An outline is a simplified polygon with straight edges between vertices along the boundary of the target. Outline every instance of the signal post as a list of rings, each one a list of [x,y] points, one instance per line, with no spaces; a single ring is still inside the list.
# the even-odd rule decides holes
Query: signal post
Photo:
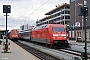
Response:
[[[7,14],[10,13],[11,13],[11,5],[3,5],[3,13],[7,13],[5,14],[7,15],[3,15],[6,16],[6,39],[5,48],[4,52],[7,53],[8,53],[8,40],[7,33],[8,35],[7,26],[7,16],[10,16],[8,15]]]
[[[86,38],[87,34],[86,33],[86,29],[87,25],[86,24],[86,20],[88,15],[88,11],[87,2],[88,1],[84,0],[84,6],[78,6],[78,14],[79,16],[83,16],[84,18],[84,22],[83,20],[84,26],[85,40],[84,38],[85,42],[85,48],[84,46],[85,52],[84,54],[85,56],[84,55],[85,59],[86,60],[88,59],[87,54],[87,42]]]

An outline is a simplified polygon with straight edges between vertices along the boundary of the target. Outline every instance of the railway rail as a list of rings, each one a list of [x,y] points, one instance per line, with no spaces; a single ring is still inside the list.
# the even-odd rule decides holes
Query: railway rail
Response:
[[[69,49],[59,49],[59,51],[65,52],[71,54],[75,54],[73,55],[81,56],[84,60],[85,56],[82,55],[85,53],[77,51]],[[90,59],[90,54],[88,54],[88,59]]]
[[[21,47],[27,51],[31,53],[42,60],[60,60],[60,59],[50,55],[40,51],[35,49],[31,47],[26,45],[19,42],[16,42],[16,44],[17,44]]]
[[[36,56],[42,60],[61,60],[63,59],[59,57],[58,59],[56,56],[49,54],[45,52],[37,51],[41,49],[36,49],[26,45],[27,44],[23,44],[19,42],[16,43],[26,50]],[[68,56],[75,55],[73,56],[78,56],[84,58],[81,54],[81,52],[72,50],[68,48],[64,48],[62,49],[56,49],[50,50],[53,52],[64,55],[65,54]],[[88,54],[88,58],[90,59],[90,54]],[[63,54],[59,52],[61,52],[65,53]],[[45,46],[44,44],[44,46],[42,45],[44,48]],[[70,54],[72,55],[67,55]],[[47,46],[46,48],[48,48]],[[71,60],[73,60],[72,58]],[[38,45],[38,44],[37,43],[37,45]],[[39,44],[39,46],[40,46],[40,45]],[[51,49],[51,48],[50,47],[50,49]]]

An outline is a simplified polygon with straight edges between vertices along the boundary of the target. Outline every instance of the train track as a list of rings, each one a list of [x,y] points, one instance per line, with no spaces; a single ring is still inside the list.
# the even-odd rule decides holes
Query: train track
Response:
[[[31,47],[19,42],[16,42],[16,44],[17,44],[24,49],[37,57],[42,60],[60,60],[60,59],[50,55],[40,51],[36,49]]]
[[[82,56],[82,53],[84,52],[81,52],[69,49],[70,48],[66,48],[64,49],[60,49],[58,50],[64,52],[75,55],[80,56],[84,59],[86,57]],[[88,55],[88,59],[90,59],[90,54],[86,54]]]
[[[47,54],[49,53],[42,52],[36,49],[26,45],[27,44],[23,44],[19,42],[16,43],[26,50],[36,56],[42,60],[63,60],[58,58],[57,58],[53,55]],[[81,56],[81,52],[72,50],[68,48],[64,48],[62,49],[55,49],[53,50],[57,50],[59,53],[59,51],[64,52],[67,54],[75,55],[80,57],[85,58]],[[88,54],[88,58],[90,59],[90,54]],[[45,44],[44,47],[46,47]],[[54,52],[58,53],[56,51]],[[38,45],[38,44],[37,43],[37,45]],[[42,46],[43,46],[43,45],[42,44]],[[49,47],[48,46],[48,48],[49,48]]]
[[[51,49],[55,49],[59,51],[60,51],[71,54],[82,57],[82,58],[86,58],[83,56],[82,55],[83,52],[72,50],[69,48],[62,48],[58,49],[55,47]],[[46,46],[45,44],[41,46],[43,46],[45,47],[52,48],[50,46]],[[89,59],[90,59],[90,54],[87,54]],[[41,45],[39,44],[37,43],[37,45]]]
[[[69,49],[59,49],[59,51],[65,52],[71,54],[79,56],[81,56],[81,53],[73,51],[72,51]]]

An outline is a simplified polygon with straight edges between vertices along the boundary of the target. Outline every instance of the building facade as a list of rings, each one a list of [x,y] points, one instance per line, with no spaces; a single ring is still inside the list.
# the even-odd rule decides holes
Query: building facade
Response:
[[[75,27],[75,33],[76,37],[75,37],[78,42],[78,40],[81,41],[85,41],[85,36],[84,27],[83,29],[84,26],[84,22],[83,24],[84,21],[83,16],[78,16],[78,11],[79,13],[78,8],[78,6],[81,5],[83,6],[84,4],[84,0],[70,0],[70,25],[76,26]],[[88,11],[87,22],[86,21],[87,26],[86,24],[87,28],[86,32],[89,32],[85,34],[88,36],[86,38],[88,39],[86,40],[90,42],[90,10],[89,12],[90,8],[90,0],[86,0],[87,2]]]
[[[70,0],[70,25],[72,25],[76,23],[76,24],[79,23],[80,25],[78,26],[82,26],[82,22],[83,18],[82,16],[78,16],[78,5],[81,4],[82,4],[83,7],[84,3],[84,0]],[[88,20],[87,21],[87,25],[90,26],[90,22],[89,24],[90,21],[90,10],[89,12],[90,8],[90,0],[87,0],[88,11],[88,15],[89,15],[87,18]]]
[[[66,3],[65,3],[61,5],[56,5],[56,8],[55,8],[48,12],[44,14],[47,16],[41,19],[36,21],[36,24],[37,26],[45,24],[50,24],[54,23],[59,24],[64,24],[65,25],[69,23],[70,21],[70,5]]]

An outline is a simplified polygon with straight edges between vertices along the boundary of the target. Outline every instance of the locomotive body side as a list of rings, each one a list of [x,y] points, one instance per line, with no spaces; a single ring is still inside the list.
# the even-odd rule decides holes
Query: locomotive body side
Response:
[[[45,28],[35,29],[32,30],[32,34],[31,37],[32,39],[30,40],[42,43],[44,43],[52,45],[57,44],[57,45],[60,44],[58,45],[66,44],[66,46],[68,42],[67,41],[66,29],[64,25],[56,24],[48,24]]]
[[[48,28],[42,28],[44,29],[32,30],[31,40],[34,41],[42,43],[45,43],[50,44],[50,40],[48,30]]]

